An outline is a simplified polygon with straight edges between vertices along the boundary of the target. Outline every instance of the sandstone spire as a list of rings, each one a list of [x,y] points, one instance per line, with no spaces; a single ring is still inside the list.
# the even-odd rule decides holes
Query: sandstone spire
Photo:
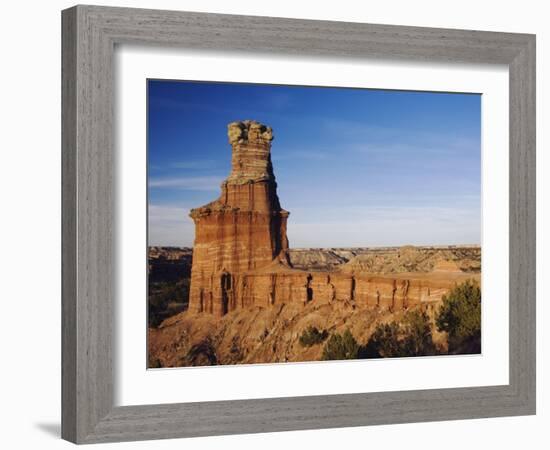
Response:
[[[234,274],[267,266],[276,258],[286,262],[286,251],[288,247],[286,232],[286,221],[289,213],[281,208],[276,190],[277,186],[272,166],[270,153],[273,136],[271,128],[252,120],[228,124],[228,136],[232,149],[232,164],[230,176],[221,184],[221,196],[216,200],[204,206],[191,210],[190,215],[195,223],[195,236],[189,304],[189,310],[193,312],[207,311],[222,316],[227,312],[232,297]]]

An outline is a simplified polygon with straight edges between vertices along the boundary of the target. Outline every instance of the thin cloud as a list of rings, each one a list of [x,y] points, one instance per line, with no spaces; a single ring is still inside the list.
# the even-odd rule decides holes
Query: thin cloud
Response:
[[[329,213],[325,210],[322,216],[307,208],[292,210],[288,225],[288,234],[291,247],[349,247],[394,245],[479,244],[481,240],[481,223],[479,210],[466,208],[440,207],[358,207],[337,208]]]
[[[301,159],[302,160],[318,160],[320,161],[330,159],[332,153],[317,149],[285,149],[285,154],[278,154],[275,149],[272,153],[272,161],[281,161]]]
[[[148,240],[149,245],[167,246],[173,245],[184,246],[192,246],[194,238],[194,225],[189,215],[189,209],[176,205],[159,205],[151,204],[148,208]]]
[[[188,216],[190,209],[182,206],[176,205],[162,205],[150,204],[148,207],[148,216],[149,222],[164,222],[162,223],[171,222],[181,222],[182,220],[189,221]]]
[[[223,178],[224,177],[212,176],[203,176],[199,177],[178,177],[156,178],[149,179],[148,185],[150,188],[159,189],[167,188],[172,189],[192,190],[199,191],[218,191]]]
[[[330,134],[339,136],[350,149],[354,146],[360,149],[367,144],[378,147],[382,146],[388,150],[398,151],[404,148],[416,147],[428,152],[460,152],[465,150],[480,149],[480,140],[476,138],[445,132],[403,129],[396,127],[388,127],[366,124],[358,122],[336,119],[324,121],[323,129]]]
[[[217,162],[214,160],[191,160],[189,161],[184,161],[174,162],[168,165],[169,168],[191,170],[206,170],[215,168],[217,166]]]
[[[329,134],[342,137],[355,138],[359,137],[364,138],[377,136],[375,137],[393,138],[400,133],[399,129],[369,124],[347,120],[337,119],[327,119],[323,121],[323,126],[320,128]]]
[[[441,144],[440,146],[426,145],[422,143],[400,143],[398,144],[359,144],[343,147],[344,151],[360,154],[367,158],[366,162],[371,165],[376,164],[381,164],[393,171],[401,169],[408,170],[412,168],[446,171],[461,166],[462,174],[471,174],[473,170],[478,173],[481,169],[480,149],[466,149],[452,143]],[[473,163],[464,168],[465,162]]]

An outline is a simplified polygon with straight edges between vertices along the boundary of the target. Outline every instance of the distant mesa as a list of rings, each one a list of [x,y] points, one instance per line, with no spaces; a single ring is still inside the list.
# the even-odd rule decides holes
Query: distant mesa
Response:
[[[289,249],[287,234],[287,220],[290,213],[281,207],[277,193],[277,185],[271,159],[271,147],[274,136],[270,127],[253,120],[245,120],[228,124],[228,138],[232,149],[231,172],[222,184],[220,197],[212,202],[191,210],[190,215],[195,224],[195,233],[189,302],[189,313],[209,313],[219,317],[238,309],[288,303],[296,304],[346,302],[354,307],[379,308],[393,311],[423,304],[426,308],[440,301],[442,296],[456,284],[473,276],[452,261],[454,253],[450,250],[446,253],[421,251],[409,246],[398,251],[390,250],[385,254],[354,255],[349,249],[345,255],[336,252],[320,254],[335,270],[314,270],[292,266],[290,256],[296,261],[312,258],[312,254]],[[391,265],[395,270],[387,270]]]

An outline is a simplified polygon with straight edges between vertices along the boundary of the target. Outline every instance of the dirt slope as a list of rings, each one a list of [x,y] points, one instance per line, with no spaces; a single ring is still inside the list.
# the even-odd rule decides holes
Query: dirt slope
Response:
[[[234,311],[221,318],[216,318],[208,314],[200,314],[194,315],[184,312],[164,321],[160,328],[149,330],[150,367],[171,367],[197,365],[246,363],[263,362],[269,363],[293,361],[315,361],[321,359],[323,343],[307,347],[302,346],[299,341],[299,337],[308,326],[314,326],[321,330],[343,333],[348,328],[360,344],[365,344],[377,324],[399,319],[401,313],[382,312],[377,310],[357,309],[347,302],[335,302],[337,303],[320,305],[310,304],[306,306],[286,304],[263,308],[259,307]]]

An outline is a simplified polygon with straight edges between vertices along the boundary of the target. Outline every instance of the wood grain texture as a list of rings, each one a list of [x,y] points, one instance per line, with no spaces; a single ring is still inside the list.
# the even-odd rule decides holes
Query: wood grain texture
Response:
[[[77,306],[76,275],[77,260],[76,255],[76,148],[76,103],[77,99],[76,90],[76,63],[77,59],[76,46],[76,10],[72,9],[62,15],[62,111],[62,194],[62,435],[67,439],[76,441],[76,361],[77,357],[76,310]]]
[[[62,344],[63,348],[62,437],[73,442],[84,443],[261,432],[531,414],[535,413],[535,39],[533,35],[320,21],[86,6],[77,6],[63,12],[62,89],[63,255]],[[113,222],[115,201],[114,194],[113,164],[116,158],[113,123],[113,46],[122,43],[180,47],[202,51],[221,50],[311,57],[404,59],[422,61],[507,64],[510,72],[510,384],[505,386],[301,397],[269,399],[119,407],[113,407],[113,327],[114,299]]]
[[[509,157],[510,177],[509,191],[510,205],[510,243],[510,278],[509,282],[510,300],[510,384],[518,389],[518,396],[534,410],[536,402],[536,347],[535,343],[536,331],[536,268],[536,172],[535,168],[536,144],[535,46],[533,38],[520,52],[509,65],[510,79],[510,153]]]

